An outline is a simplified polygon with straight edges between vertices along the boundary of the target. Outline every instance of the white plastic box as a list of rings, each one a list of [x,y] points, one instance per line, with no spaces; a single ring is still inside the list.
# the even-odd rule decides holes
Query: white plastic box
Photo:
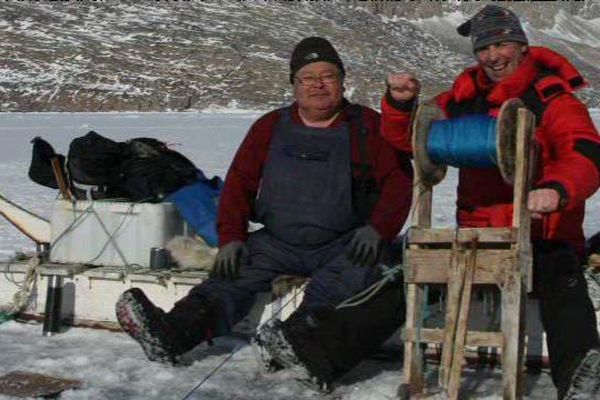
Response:
[[[152,247],[165,247],[166,243],[175,236],[184,234],[184,222],[173,203],[161,203],[157,204],[104,201],[77,201],[74,206],[71,202],[64,200],[57,200],[54,205],[51,220],[51,238],[50,261],[58,263],[80,263],[96,265],[149,267],[150,251]]]

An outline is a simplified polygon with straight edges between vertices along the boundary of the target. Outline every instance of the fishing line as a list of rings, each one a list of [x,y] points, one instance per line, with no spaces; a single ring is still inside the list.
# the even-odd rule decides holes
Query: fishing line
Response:
[[[223,361],[211,371],[208,375],[203,378],[201,382],[196,385],[193,389],[184,396],[181,400],[186,400],[197,390],[211,377],[227,363],[237,352],[243,348],[243,346],[238,346],[240,347],[235,348],[231,353],[227,355]],[[297,290],[290,300],[289,300],[275,311],[271,317],[257,328],[257,334],[262,327],[272,321],[273,319],[278,318],[279,313],[289,304],[297,298],[300,294],[304,292],[306,285],[305,286]]]
[[[339,303],[335,308],[340,309],[354,307],[364,303],[369,300],[375,295],[389,282],[395,280],[397,275],[402,269],[401,265],[392,268],[382,265],[381,266],[384,270],[382,274],[384,278],[382,278],[367,288],[355,295]],[[180,400],[186,400],[236,354],[243,346],[241,346],[235,349],[198,384]],[[265,325],[269,323],[274,319],[278,317],[279,313],[289,304],[293,301],[302,293],[303,293],[307,286],[305,285],[294,294],[290,300],[289,300],[275,311],[271,317],[257,328],[257,333]]]
[[[427,153],[429,157],[435,164],[459,167],[486,168],[496,167],[497,161],[496,137],[497,119],[485,115],[470,115],[464,117],[434,121],[431,125],[427,140]]]

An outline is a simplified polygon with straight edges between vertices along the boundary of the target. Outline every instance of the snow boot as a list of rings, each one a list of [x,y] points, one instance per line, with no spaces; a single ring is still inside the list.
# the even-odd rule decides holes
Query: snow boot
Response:
[[[148,359],[152,361],[156,361],[173,365],[177,363],[178,356],[185,352],[177,342],[177,334],[167,321],[165,312],[160,308],[155,306],[145,295],[141,289],[133,288],[124,292],[120,297],[116,304],[116,317],[122,329],[140,344]]]
[[[566,395],[561,399],[566,400],[594,400],[600,398],[600,349],[593,349],[588,351],[588,352],[579,364],[575,371],[571,380],[571,384],[567,391]]]
[[[259,330],[255,338],[255,343],[259,351],[261,362],[268,371],[275,371],[285,368],[289,369],[297,376],[297,380],[317,391],[324,393],[330,393],[332,390],[332,385],[333,377],[328,368],[324,366],[324,362],[315,362],[318,358],[322,356],[320,349],[315,348],[316,354],[311,355],[307,354],[299,357],[294,345],[287,336],[286,329],[283,323],[279,320],[275,320],[262,326]],[[306,346],[297,346],[306,349]]]
[[[291,346],[284,337],[281,328],[281,320],[275,320],[266,323],[259,329],[252,343],[256,346],[260,358],[260,362],[267,372],[273,372],[299,364]]]

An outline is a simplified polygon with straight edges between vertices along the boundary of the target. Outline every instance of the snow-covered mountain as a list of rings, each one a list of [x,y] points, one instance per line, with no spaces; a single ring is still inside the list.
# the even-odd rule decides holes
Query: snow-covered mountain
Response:
[[[196,110],[223,108],[266,109],[286,104],[291,98],[288,61],[293,46],[304,36],[319,35],[329,38],[339,50],[348,70],[347,95],[354,101],[377,106],[383,89],[383,78],[389,71],[410,70],[418,73],[424,84],[425,96],[431,95],[448,86],[460,69],[473,62],[468,40],[457,35],[454,29],[485,2],[398,2],[333,1],[301,2],[281,1],[184,1],[174,2],[105,0],[72,2],[6,1],[0,2],[0,111],[135,111]],[[527,3],[514,6],[522,16],[532,44],[545,45],[561,52],[572,60],[592,85],[580,94],[590,107],[600,107],[600,8],[592,2]]]

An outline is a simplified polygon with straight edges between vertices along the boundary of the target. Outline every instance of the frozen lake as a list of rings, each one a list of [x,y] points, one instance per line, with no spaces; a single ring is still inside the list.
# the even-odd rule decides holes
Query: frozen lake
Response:
[[[67,113],[0,113],[0,192],[9,199],[39,214],[48,217],[57,192],[34,183],[27,176],[31,155],[31,138],[40,136],[50,142],[58,152],[66,154],[71,140],[93,130],[112,139],[120,141],[143,136],[157,138],[170,144],[190,159],[209,176],[218,175],[224,177],[231,159],[249,127],[260,114],[255,113]],[[454,226],[456,171],[450,167],[448,177],[434,189],[434,223],[440,226]],[[2,219],[0,223],[0,258],[18,251],[34,249],[32,242]],[[600,230],[600,194],[596,194],[588,203],[585,222],[585,230],[587,237]],[[591,111],[596,125],[600,127],[600,109]]]

